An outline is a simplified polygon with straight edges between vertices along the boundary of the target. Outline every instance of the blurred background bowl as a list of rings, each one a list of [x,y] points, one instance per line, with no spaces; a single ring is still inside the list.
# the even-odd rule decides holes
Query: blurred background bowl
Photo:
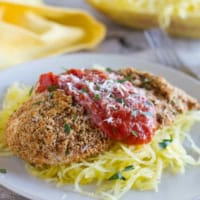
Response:
[[[160,27],[172,35],[179,37],[196,38],[200,38],[200,2],[197,0],[111,0],[87,0],[87,2],[95,8],[100,11],[113,20],[118,23],[135,29],[147,29],[151,28]]]

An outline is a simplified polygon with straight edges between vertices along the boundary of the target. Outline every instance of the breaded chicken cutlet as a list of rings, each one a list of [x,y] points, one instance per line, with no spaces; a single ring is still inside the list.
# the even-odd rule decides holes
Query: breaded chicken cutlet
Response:
[[[15,154],[29,163],[41,166],[45,164],[50,165],[68,164],[72,162],[78,162],[87,158],[98,154],[108,149],[113,142],[108,138],[97,128],[92,124],[85,110],[77,103],[73,100],[72,96],[66,95],[64,91],[60,90],[57,90],[52,92],[47,91],[40,94],[35,95],[21,106],[11,117],[8,122],[6,132],[6,139],[9,147]],[[130,81],[135,87],[143,88],[147,95],[149,100],[153,103],[156,109],[156,115],[157,127],[160,128],[166,125],[170,125],[174,120],[176,116],[189,110],[196,110],[200,109],[198,102],[181,90],[174,87],[161,77],[155,76],[149,73],[141,72],[131,68],[127,68],[116,72],[126,77],[131,77]]]
[[[181,114],[190,110],[198,110],[200,109],[200,105],[197,100],[187,94],[182,90],[172,85],[163,78],[159,76],[152,75],[151,73],[139,71],[133,68],[127,68],[126,69],[122,69],[119,73],[124,76],[127,77],[131,77],[130,81],[134,86],[145,89],[145,91],[147,95],[149,100],[153,103],[156,108],[156,116],[158,124],[158,127],[161,128],[164,126],[169,125],[173,122],[178,114]]]
[[[110,144],[110,140],[106,138],[102,132],[93,126],[85,114],[83,108],[77,104],[74,103],[71,96],[67,96],[63,91],[58,90],[51,93],[47,92],[33,96],[30,100],[23,104],[23,106],[13,114],[9,121],[6,132],[7,143],[13,151],[20,157],[30,163],[38,165],[46,164],[55,165],[62,163],[69,164],[67,163],[80,161],[92,155],[95,155],[107,149]]]

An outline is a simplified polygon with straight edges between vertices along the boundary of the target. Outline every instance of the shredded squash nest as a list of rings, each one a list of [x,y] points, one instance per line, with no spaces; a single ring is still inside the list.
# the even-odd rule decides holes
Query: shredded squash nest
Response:
[[[160,181],[163,171],[167,169],[169,171],[175,173],[182,172],[183,174],[186,165],[200,165],[200,148],[197,147],[188,133],[192,125],[196,122],[200,122],[200,111],[193,111],[177,117],[177,118],[173,125],[157,131],[151,143],[143,146],[129,146],[119,143],[117,143],[108,151],[79,163],[73,163],[69,165],[53,166],[47,166],[43,168],[38,168],[27,164],[26,166],[29,172],[33,175],[46,180],[57,182],[58,186],[62,186],[68,184],[74,184],[75,191],[94,197],[99,197],[103,199],[110,199],[114,200],[118,199],[127,192],[132,189],[145,190],[158,190],[158,185]],[[20,86],[15,84],[9,88],[4,100],[2,111],[0,111],[0,149],[1,155],[7,155],[11,154],[4,140],[4,132],[6,123],[11,113],[15,110],[25,101],[30,97],[30,87]],[[193,152],[199,159],[195,160],[192,156],[187,153],[183,145],[185,140],[190,143],[190,151],[193,150]],[[81,185],[91,184],[96,185],[96,191],[93,193],[82,189]]]

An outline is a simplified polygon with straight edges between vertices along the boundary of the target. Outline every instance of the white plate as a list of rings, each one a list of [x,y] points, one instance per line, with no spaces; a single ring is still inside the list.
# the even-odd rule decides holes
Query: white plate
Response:
[[[90,67],[94,64],[98,64],[115,68],[116,69],[125,66],[133,66],[142,70],[146,70],[165,77],[172,83],[182,88],[190,94],[200,100],[200,82],[194,80],[181,73],[167,68],[154,63],[138,60],[134,57],[129,56],[109,55],[99,55],[89,54],[85,55],[80,54],[76,55],[72,55],[59,57],[53,57],[28,63],[17,66],[0,72],[0,96],[2,97],[7,87],[11,84],[16,81],[31,85],[35,83],[38,77],[41,73],[50,71],[59,72],[63,71],[63,67]],[[69,187],[63,188],[56,188],[54,184],[50,184],[29,175],[25,169],[23,161],[14,157],[8,158],[0,158],[0,168],[7,168],[8,173],[0,177],[0,184],[26,197],[37,200],[41,199],[42,200],[85,200],[90,198],[71,192],[65,190],[70,188]],[[188,168],[185,174],[177,175],[164,175],[159,186],[159,192],[143,192],[131,191],[126,194],[123,199],[130,200],[134,199],[137,200],[142,200],[146,199],[151,200],[197,200],[196,196],[200,195],[200,168]],[[200,139],[198,135],[199,143],[200,145]]]

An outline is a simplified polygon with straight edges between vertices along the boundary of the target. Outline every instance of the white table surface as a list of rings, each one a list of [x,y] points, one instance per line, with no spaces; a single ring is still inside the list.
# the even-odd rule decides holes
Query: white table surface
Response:
[[[140,31],[132,30],[128,29],[115,24],[96,11],[92,8],[83,0],[46,0],[46,3],[51,4],[55,6],[69,7],[80,8],[84,9],[88,11],[107,26],[108,30],[106,38],[102,44],[101,44],[95,49],[91,52],[98,53],[107,53],[132,54],[136,54],[136,53],[144,59],[155,60],[155,56],[150,50],[143,34],[144,33]],[[26,200],[26,198],[20,196],[0,186],[0,200]],[[191,41],[185,40],[176,40],[176,46],[182,50],[187,50],[191,45]],[[200,66],[200,51],[196,54],[199,56],[199,68]],[[200,49],[200,44],[198,48]],[[196,43],[200,41],[196,41]]]

